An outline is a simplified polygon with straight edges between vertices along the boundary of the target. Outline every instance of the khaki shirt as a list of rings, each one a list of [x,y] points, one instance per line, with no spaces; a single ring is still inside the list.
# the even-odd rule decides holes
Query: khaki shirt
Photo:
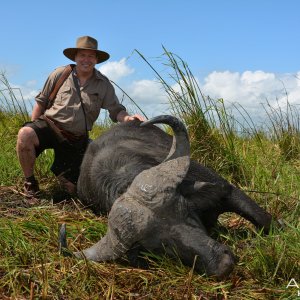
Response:
[[[109,115],[113,122],[117,122],[116,117],[121,110],[126,110],[124,106],[120,104],[115,92],[114,88],[108,79],[96,69],[94,69],[94,74],[84,85],[80,87],[82,101],[84,106],[85,116],[83,111],[81,102],[74,83],[72,72],[69,76],[58,91],[58,92],[52,106],[45,111],[45,115],[59,124],[61,128],[77,135],[86,134],[86,125],[89,132],[97,118],[98,118],[101,108],[109,110]],[[64,66],[56,69],[50,74],[41,92],[34,98],[45,107],[47,106],[48,98],[53,88],[56,81],[65,67]]]

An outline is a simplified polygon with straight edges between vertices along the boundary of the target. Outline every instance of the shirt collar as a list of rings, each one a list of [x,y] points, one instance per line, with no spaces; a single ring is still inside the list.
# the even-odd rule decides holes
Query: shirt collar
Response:
[[[94,70],[93,76],[97,77],[95,78],[101,80],[105,80],[105,76],[98,70],[95,68],[94,69]],[[76,77],[77,77],[76,66],[74,69],[73,67],[73,72]]]
[[[95,69],[94,68],[94,73],[96,78],[102,80],[106,79],[105,78],[105,77],[99,70]]]

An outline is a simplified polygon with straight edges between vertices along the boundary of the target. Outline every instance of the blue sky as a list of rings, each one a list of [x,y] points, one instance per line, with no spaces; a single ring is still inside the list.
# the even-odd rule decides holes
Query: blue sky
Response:
[[[24,97],[29,101],[41,88],[49,73],[58,66],[71,63],[62,53],[63,49],[75,46],[76,38],[82,35],[91,35],[99,41],[99,48],[110,53],[111,57],[107,63],[100,65],[101,71],[121,85],[150,116],[168,110],[163,104],[166,100],[160,88],[155,85],[155,75],[133,50],[138,49],[146,58],[155,63],[163,51],[162,45],[182,58],[189,66],[205,94],[217,98],[222,98],[229,103],[238,102],[255,114],[262,102],[266,100],[273,102],[283,101],[287,90],[291,104],[300,106],[300,68],[299,64],[300,42],[300,0],[253,0],[249,1],[237,0],[188,0],[184,1],[172,0],[116,0],[104,1],[98,0],[74,1],[36,1],[10,0],[1,3],[1,31],[0,70],[4,71],[12,85],[21,88]]]

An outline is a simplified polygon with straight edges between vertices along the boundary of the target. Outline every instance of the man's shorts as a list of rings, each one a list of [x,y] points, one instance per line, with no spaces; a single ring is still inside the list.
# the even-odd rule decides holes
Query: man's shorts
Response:
[[[75,184],[76,184],[79,176],[80,166],[82,162],[84,154],[88,145],[88,137],[87,137],[75,142],[71,142],[66,139],[62,142],[55,132],[48,124],[45,120],[41,119],[37,119],[36,121],[30,122],[25,123],[23,126],[31,127],[35,132],[39,140],[39,146],[35,148],[37,157],[46,149],[54,149],[54,159],[53,163],[51,167],[51,171],[57,176],[62,175],[68,180]]]

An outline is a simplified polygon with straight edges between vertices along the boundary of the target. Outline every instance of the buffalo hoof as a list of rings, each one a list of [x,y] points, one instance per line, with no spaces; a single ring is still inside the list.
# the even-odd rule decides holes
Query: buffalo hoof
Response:
[[[224,254],[221,259],[218,265],[217,271],[215,274],[216,278],[220,280],[227,278],[233,270],[235,265],[237,261],[237,258],[229,251],[225,250]]]
[[[208,276],[214,277],[218,280],[222,280],[227,278],[230,275],[234,268],[238,260],[227,246],[222,245],[218,250],[217,258],[215,255],[215,259],[211,260],[209,265],[205,267],[205,271]]]

